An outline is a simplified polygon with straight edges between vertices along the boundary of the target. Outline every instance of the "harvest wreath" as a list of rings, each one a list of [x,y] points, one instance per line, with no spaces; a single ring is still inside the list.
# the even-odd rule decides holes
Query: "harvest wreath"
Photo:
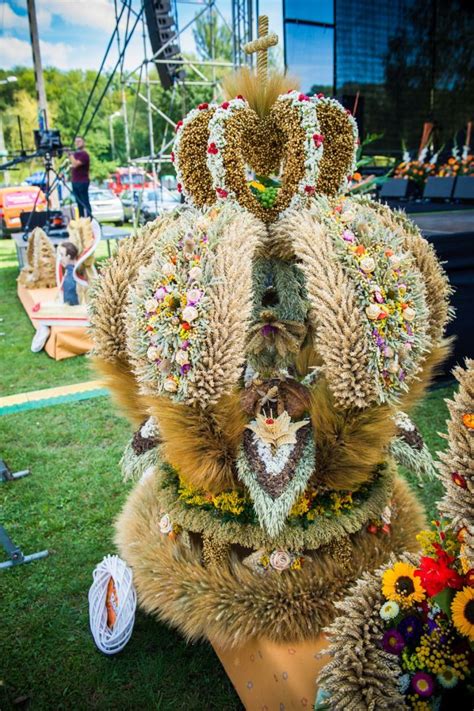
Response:
[[[91,309],[96,365],[139,432],[128,445],[122,463],[125,478],[139,478],[117,522],[116,540],[122,557],[131,565],[141,605],[194,639],[205,637],[224,650],[260,640],[297,643],[315,640],[335,614],[335,603],[362,574],[388,564],[391,555],[417,551],[416,534],[423,525],[423,515],[414,495],[400,477],[390,451],[400,453],[423,476],[432,463],[419,438],[409,436],[407,417],[450,347],[442,337],[450,315],[448,282],[435,254],[414,225],[375,202],[343,195],[353,164],[358,138],[354,119],[336,100],[299,93],[285,76],[264,74],[261,60],[259,77],[244,69],[230,80],[228,96],[219,104],[202,103],[178,124],[173,154],[179,185],[189,204],[159,219],[119,246],[95,287]],[[272,189],[271,199],[257,199],[261,186]],[[265,32],[255,47],[264,52]]]

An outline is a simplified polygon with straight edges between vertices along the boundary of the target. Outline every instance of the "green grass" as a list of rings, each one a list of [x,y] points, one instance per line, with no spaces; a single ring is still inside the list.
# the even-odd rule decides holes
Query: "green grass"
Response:
[[[15,245],[12,239],[0,240],[0,320],[0,332],[5,333],[0,338],[0,361],[2,365],[0,372],[0,397],[38,389],[76,383],[94,379],[86,356],[80,356],[58,361],[51,359],[44,351],[35,354],[30,352],[30,345],[35,331],[16,294],[18,270]],[[105,257],[107,253],[106,244],[100,244],[98,254],[99,259]]]
[[[69,709],[241,709],[240,702],[209,644],[187,645],[177,633],[139,613],[132,639],[122,654],[108,659],[95,649],[88,627],[87,591],[92,581],[92,570],[105,554],[114,552],[112,522],[123,504],[129,488],[120,481],[118,463],[129,432],[128,424],[116,417],[107,398],[91,401],[0,417],[2,456],[17,469],[30,467],[33,475],[17,482],[0,485],[2,521],[11,537],[26,554],[47,548],[52,552],[49,558],[0,572],[0,603],[1,617],[0,640],[0,709],[15,708],[14,701],[25,696],[31,708],[44,710]]]
[[[88,627],[87,593],[92,581],[92,570],[105,554],[113,552],[113,523],[131,487],[122,483],[117,465],[131,430],[124,420],[118,418],[107,397],[93,400],[0,416],[0,455],[15,469],[31,468],[33,475],[13,483],[0,484],[0,520],[25,554],[48,548],[52,554],[46,559],[0,572],[0,709],[30,708],[35,710],[84,709],[158,709],[166,711],[216,709],[231,711],[243,708],[209,644],[187,645],[177,633],[139,612],[131,641],[120,655],[108,659],[95,649]],[[55,362],[43,354],[30,354],[29,345],[33,330],[16,297],[14,250],[10,242],[0,241],[1,314],[5,320],[0,327],[8,335],[0,337],[2,385],[8,394],[91,378],[84,357]],[[443,399],[452,395],[452,386],[431,391],[414,416],[432,452],[446,446],[436,432],[446,431],[447,409]],[[408,477],[431,515],[441,491],[438,483],[430,483],[419,489],[415,478]]]

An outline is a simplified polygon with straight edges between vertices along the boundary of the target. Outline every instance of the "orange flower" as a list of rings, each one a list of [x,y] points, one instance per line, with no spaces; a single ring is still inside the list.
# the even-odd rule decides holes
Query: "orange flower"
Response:
[[[469,429],[474,430],[474,413],[465,413],[462,418],[463,424]]]
[[[361,180],[362,178],[362,177],[361,173],[357,172],[355,172],[352,177],[353,180],[357,182]]]
[[[365,253],[365,246],[361,244],[356,247],[355,252],[357,255],[361,255]],[[474,426],[474,419],[473,421],[473,428]]]

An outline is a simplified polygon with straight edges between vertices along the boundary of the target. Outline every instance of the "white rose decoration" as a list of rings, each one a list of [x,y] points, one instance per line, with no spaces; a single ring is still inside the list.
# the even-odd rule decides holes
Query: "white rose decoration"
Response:
[[[192,306],[188,306],[183,309],[182,316],[184,320],[188,322],[192,322],[194,320],[198,317],[198,312],[196,308]]]
[[[167,277],[172,276],[176,273],[176,267],[173,263],[169,262],[168,262],[163,265],[162,269],[162,273]]]
[[[367,317],[371,320],[376,320],[380,314],[381,310],[378,304],[370,304],[365,310]]]
[[[179,350],[176,355],[175,358],[176,362],[181,366],[186,364],[189,363],[189,358],[187,353],[183,350]]]
[[[156,361],[160,356],[160,349],[155,346],[150,346],[147,351],[147,357],[149,361]]]
[[[156,310],[157,304],[156,300],[152,298],[146,300],[144,305],[145,307],[146,312],[152,312]]]
[[[177,384],[173,378],[167,378],[165,381],[163,386],[165,391],[168,392],[172,393],[176,392],[178,388]]]
[[[405,320],[409,322],[413,321],[416,315],[416,311],[412,308],[411,307],[407,307],[403,312],[403,316]]]
[[[200,281],[200,280],[202,276],[202,268],[196,266],[192,268],[191,269],[189,273],[189,281]]]
[[[163,534],[168,534],[168,533],[172,532],[173,528],[171,521],[171,520],[168,514],[164,514],[160,520],[159,524],[160,532]]]
[[[280,572],[284,570],[289,568],[291,564],[291,558],[288,552],[283,550],[275,550],[270,557],[270,565],[276,570]]]
[[[361,269],[366,273],[369,273],[374,271],[376,264],[375,265],[375,260],[371,257],[365,257],[361,260],[360,265]]]

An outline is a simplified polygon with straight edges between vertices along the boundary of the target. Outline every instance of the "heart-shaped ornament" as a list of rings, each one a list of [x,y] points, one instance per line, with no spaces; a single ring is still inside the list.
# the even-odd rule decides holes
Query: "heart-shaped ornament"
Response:
[[[274,453],[269,445],[265,445],[254,433],[247,429],[244,433],[242,446],[237,462],[238,475],[249,491],[260,525],[271,536],[276,536],[282,529],[294,503],[307,487],[309,479],[315,468],[315,450],[311,427],[307,425],[296,431],[296,444],[281,445]]]

